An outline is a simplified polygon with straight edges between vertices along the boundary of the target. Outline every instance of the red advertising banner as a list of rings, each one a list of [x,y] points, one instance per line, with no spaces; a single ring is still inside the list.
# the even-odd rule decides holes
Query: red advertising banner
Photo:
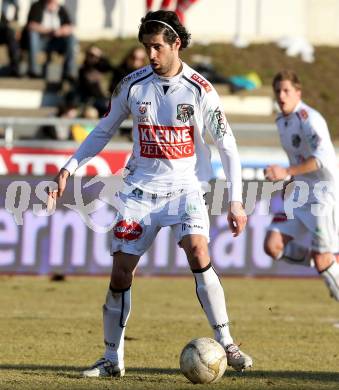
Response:
[[[51,149],[23,147],[15,147],[11,149],[0,148],[0,175],[32,175],[36,176],[47,175],[56,175],[75,151],[75,149]],[[103,151],[83,167],[77,170],[77,175],[84,176],[107,176],[118,171],[124,167],[130,155],[130,151],[126,150],[108,150]]]
[[[54,176],[62,168],[75,151],[75,148],[47,148],[15,147],[8,149],[0,146],[0,175],[13,175]],[[132,152],[132,143],[129,149],[106,149],[89,161],[85,166],[78,169],[76,173],[77,176],[97,176],[106,177],[121,170],[126,164]],[[242,160],[243,172],[243,180],[264,180],[263,167],[267,165],[261,161],[256,161],[245,159]],[[190,156],[194,147],[194,140],[188,127],[187,133],[178,135],[183,138],[181,145],[176,145],[177,156],[166,154],[171,158],[186,157]],[[221,162],[216,148],[211,147],[211,162],[215,178],[225,179]],[[156,153],[165,151],[161,142],[160,145],[160,150],[157,145],[146,142],[146,137],[150,137],[150,133],[142,134],[145,145],[141,145],[145,157],[150,157],[151,153],[155,153],[155,145],[157,149]],[[152,141],[154,138],[147,138]]]

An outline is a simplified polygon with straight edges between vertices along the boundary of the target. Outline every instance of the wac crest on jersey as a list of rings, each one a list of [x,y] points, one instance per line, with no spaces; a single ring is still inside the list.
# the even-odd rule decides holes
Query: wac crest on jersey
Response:
[[[177,119],[184,123],[188,121],[190,117],[194,115],[194,106],[190,104],[178,104],[177,107],[177,115],[176,119]]]

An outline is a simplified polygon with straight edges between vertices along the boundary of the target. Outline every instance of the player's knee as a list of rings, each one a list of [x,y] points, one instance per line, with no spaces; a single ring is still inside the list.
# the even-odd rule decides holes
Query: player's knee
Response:
[[[264,242],[264,250],[267,255],[274,259],[278,259],[280,256],[283,250],[283,244],[271,239],[267,238],[266,238]]]
[[[311,254],[315,264],[315,266],[318,271],[318,272],[322,272],[323,270],[328,268],[333,262],[337,262],[336,261],[335,255],[329,252],[323,253],[312,251],[312,254]]]
[[[188,261],[192,270],[196,270],[205,268],[211,261],[209,257],[208,250],[208,249],[203,247],[197,246],[193,246],[187,254]]]
[[[122,269],[120,270],[116,270],[111,276],[111,284],[112,288],[117,289],[125,289],[131,286],[133,278],[133,273],[128,270],[128,271]]]
[[[192,246],[192,248],[190,250],[190,259],[195,262],[199,263],[203,262],[208,259],[209,259],[208,250],[204,245],[200,245],[199,244]]]

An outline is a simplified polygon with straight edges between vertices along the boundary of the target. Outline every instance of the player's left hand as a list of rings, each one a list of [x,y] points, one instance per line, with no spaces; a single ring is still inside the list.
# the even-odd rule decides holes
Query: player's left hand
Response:
[[[282,167],[278,165],[269,165],[264,171],[265,178],[270,181],[274,181],[283,180],[289,176],[289,174],[287,168]]]
[[[243,207],[242,203],[238,201],[230,201],[228,207],[228,214],[227,218],[229,226],[232,232],[234,237],[238,236],[244,229],[246,225],[247,221],[247,216]]]

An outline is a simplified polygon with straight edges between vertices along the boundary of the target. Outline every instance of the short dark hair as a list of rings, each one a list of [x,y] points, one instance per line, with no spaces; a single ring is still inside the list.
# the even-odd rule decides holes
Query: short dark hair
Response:
[[[297,74],[292,70],[286,69],[277,73],[274,77],[272,82],[272,86],[274,90],[277,83],[283,81],[290,81],[294,88],[298,89],[296,90],[300,90],[302,89],[302,85],[300,80]]]
[[[154,12],[148,12],[145,17],[141,18],[141,23],[139,27],[139,31],[138,38],[141,43],[144,34],[158,34],[163,33],[165,42],[172,45],[179,36],[181,42],[180,51],[188,46],[190,41],[191,35],[186,29],[180,22],[176,13],[172,11],[159,10]],[[167,23],[170,27],[166,26]]]

